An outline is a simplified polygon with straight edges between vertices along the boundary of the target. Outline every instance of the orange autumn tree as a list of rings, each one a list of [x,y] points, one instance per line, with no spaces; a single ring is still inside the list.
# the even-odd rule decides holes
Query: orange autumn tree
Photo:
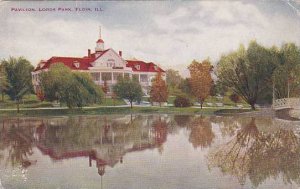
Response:
[[[201,110],[204,102],[209,95],[212,87],[213,81],[211,75],[211,74],[213,67],[208,59],[205,60],[201,62],[194,61],[189,65],[188,70],[189,68],[191,78],[189,80],[192,94],[196,97],[201,106]]]
[[[166,83],[162,77],[162,72],[158,72],[156,76],[152,81],[152,83],[150,93],[150,98],[151,102],[158,102],[161,107],[161,102],[167,102],[168,96],[168,92]]]

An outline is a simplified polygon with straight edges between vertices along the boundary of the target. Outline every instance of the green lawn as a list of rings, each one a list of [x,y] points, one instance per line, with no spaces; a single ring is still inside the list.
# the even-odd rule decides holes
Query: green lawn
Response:
[[[123,99],[119,99],[105,98],[106,99],[102,99],[102,103],[100,104],[95,104],[92,106],[100,106],[98,105],[107,106],[115,106],[122,105],[126,105],[126,104]]]
[[[217,107],[216,104],[217,103],[223,103],[224,105],[224,107],[234,107],[238,105],[243,105],[243,107],[250,107],[247,103],[242,100],[236,104],[230,100],[231,99],[227,96],[223,96],[225,97],[222,99],[218,99],[218,98],[213,96],[209,96],[205,101],[204,106],[208,107],[207,103],[212,103],[212,107]],[[168,104],[174,104],[175,96],[169,96],[168,99]],[[197,101],[194,97],[190,97],[190,99],[192,103],[196,103]],[[142,101],[148,101],[149,103],[149,97],[142,97]]]
[[[20,108],[36,108],[49,107],[53,107],[53,104],[50,102],[45,101],[41,102],[34,94],[29,94],[31,95],[25,95],[20,104]],[[97,106],[101,105],[103,106],[126,105],[126,104],[123,99],[117,99],[105,98],[101,104],[95,104],[90,106]],[[15,102],[10,100],[8,96],[5,96],[4,101],[5,102],[0,101],[0,109],[6,109],[16,108],[16,104]],[[64,108],[64,105],[63,106]]]
[[[25,95],[20,104],[20,108],[33,108],[48,107],[52,107],[52,103],[48,102],[42,102],[38,99],[37,99],[36,95],[31,94],[29,95]],[[5,96],[4,101],[5,102],[0,101],[0,109],[4,109],[6,108],[10,109],[12,108],[16,108],[16,103],[14,101],[10,100],[8,96]]]
[[[124,114],[137,113],[185,113],[208,114],[214,114],[215,111],[223,109],[227,109],[230,113],[230,108],[232,108],[233,103],[223,103],[226,105],[222,107],[211,107],[202,109],[194,107],[181,108],[171,107],[138,107],[134,107],[131,109],[128,107],[112,107],[115,106],[127,104],[121,99],[116,99],[114,100],[110,98],[103,99],[103,103],[99,104],[95,104],[88,107],[82,108],[67,109],[64,105],[64,109],[30,109],[24,110],[24,108],[34,108],[49,107],[53,107],[53,104],[49,102],[42,102],[34,95],[26,95],[23,99],[20,105],[21,110],[19,114],[16,114],[16,105],[14,101],[10,101],[6,95],[4,102],[0,102],[0,109],[15,109],[13,110],[0,110],[0,116],[13,116],[17,115],[24,116],[49,116],[72,115],[90,115],[120,113]],[[219,101],[213,97],[212,97],[206,102],[210,102],[214,103]],[[175,97],[171,96],[168,100],[169,104],[173,103]],[[148,101],[148,97],[143,97],[143,101]],[[241,112],[238,110],[234,110],[231,112]],[[100,107],[102,106],[112,106],[110,107]],[[246,111],[245,109],[240,111]],[[225,97],[223,100],[226,101]]]

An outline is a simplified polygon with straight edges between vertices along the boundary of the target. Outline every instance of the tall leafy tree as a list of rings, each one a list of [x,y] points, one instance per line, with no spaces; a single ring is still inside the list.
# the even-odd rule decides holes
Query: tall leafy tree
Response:
[[[152,81],[152,83],[150,91],[150,100],[153,102],[158,102],[161,107],[161,102],[167,102],[168,96],[168,91],[166,83],[162,77],[162,73],[160,72],[158,72],[156,76]]]
[[[4,66],[5,65],[0,64],[0,92],[2,97],[2,101],[4,101],[4,95],[7,90],[9,86],[9,84],[7,76],[6,70]]]
[[[9,85],[7,89],[7,94],[10,98],[16,102],[17,106],[17,110],[19,113],[19,105],[24,95],[32,91],[32,85],[31,72],[32,72],[34,68],[29,61],[22,57],[14,58],[16,57],[11,57],[7,60],[3,60],[1,65],[4,66],[7,74],[7,78],[9,83]]]
[[[192,94],[191,93],[191,86],[189,80],[189,78],[184,78],[186,79],[181,80],[181,82],[180,82],[178,87],[182,92],[187,94],[188,95]]]
[[[207,59],[202,62],[198,62],[194,60],[189,66],[188,68],[190,72],[191,77],[189,80],[192,94],[197,98],[202,108],[204,102],[206,98],[210,95],[211,89],[213,85],[213,82],[211,74],[213,67],[208,59]]]
[[[166,83],[168,87],[169,94],[176,95],[178,95],[178,93],[182,93],[182,92],[179,87],[181,82],[183,81],[183,79],[179,73],[179,71],[173,69],[169,69],[165,71],[166,75]]]
[[[113,87],[113,90],[116,95],[121,98],[128,99],[132,109],[132,104],[135,100],[136,101],[140,102],[143,94],[141,86],[137,80],[132,78],[121,78],[121,76],[118,80],[117,84]]]
[[[275,93],[277,98],[285,98],[291,96],[295,96],[299,94],[300,88],[300,74],[299,76],[300,68],[300,48],[298,47],[293,43],[288,43],[283,45],[280,49],[275,48],[273,49],[274,53],[277,57],[276,61],[277,65],[276,69],[273,74],[273,81],[275,85]]]
[[[42,73],[41,78],[41,83],[44,96],[46,100],[53,101],[57,100],[61,103],[65,103],[69,108],[80,107],[90,104],[96,103],[100,103],[103,95],[101,88],[94,83],[90,75],[86,73],[78,72],[73,72],[68,68],[61,63],[57,63],[50,67],[49,71]]]
[[[272,84],[271,80],[273,71],[276,67],[273,57],[272,52],[268,49],[260,45],[256,41],[252,41],[249,45],[247,50],[242,44],[238,50],[227,55],[223,55],[220,60],[217,67],[217,75],[220,80],[225,86],[230,88],[250,105],[252,109],[255,109],[255,105],[259,97],[260,96],[264,95],[265,91],[272,89]]]
[[[58,63],[53,65],[52,65],[49,70],[50,71],[44,72],[42,73],[40,78],[42,90],[44,94],[46,100],[53,102],[53,101],[57,101],[59,102],[62,96],[68,81],[69,83],[72,77],[72,73],[70,69],[66,67],[63,63]]]
[[[166,81],[167,85],[171,87],[175,87],[178,86],[182,79],[182,78],[179,73],[179,71],[173,69],[170,69],[166,70]]]

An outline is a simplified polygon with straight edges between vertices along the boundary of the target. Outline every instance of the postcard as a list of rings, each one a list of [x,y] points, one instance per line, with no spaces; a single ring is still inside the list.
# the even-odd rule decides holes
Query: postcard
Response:
[[[300,188],[300,0],[265,1],[261,0],[247,1],[208,1],[0,1],[0,189],[95,189],[226,189],[249,188],[270,189]]]

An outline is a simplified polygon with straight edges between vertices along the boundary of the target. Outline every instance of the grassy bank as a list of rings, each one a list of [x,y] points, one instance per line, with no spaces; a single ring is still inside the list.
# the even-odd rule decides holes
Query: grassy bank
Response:
[[[168,114],[169,113],[200,114],[204,114],[211,115],[216,111],[220,109],[216,108],[207,108],[203,109],[192,107],[186,108],[164,107],[134,107],[131,109],[128,107],[93,107],[93,108],[71,109],[35,109],[20,110],[20,114],[19,112],[17,115],[16,110],[0,110],[0,116],[51,116],[74,115],[88,115],[115,114],[119,114],[142,113],[164,113]]]
[[[25,95],[21,102],[20,103],[20,108],[50,108],[54,106],[53,103],[45,101],[41,102],[36,96],[36,95],[31,94],[29,95]],[[108,98],[104,98],[101,104],[94,104],[90,106],[94,107],[101,105],[102,106],[111,106],[126,105],[126,104],[123,99],[116,99]],[[4,101],[0,101],[0,109],[16,109],[16,102],[10,100],[8,96],[5,96]],[[67,106],[63,104],[62,107],[66,107]]]

